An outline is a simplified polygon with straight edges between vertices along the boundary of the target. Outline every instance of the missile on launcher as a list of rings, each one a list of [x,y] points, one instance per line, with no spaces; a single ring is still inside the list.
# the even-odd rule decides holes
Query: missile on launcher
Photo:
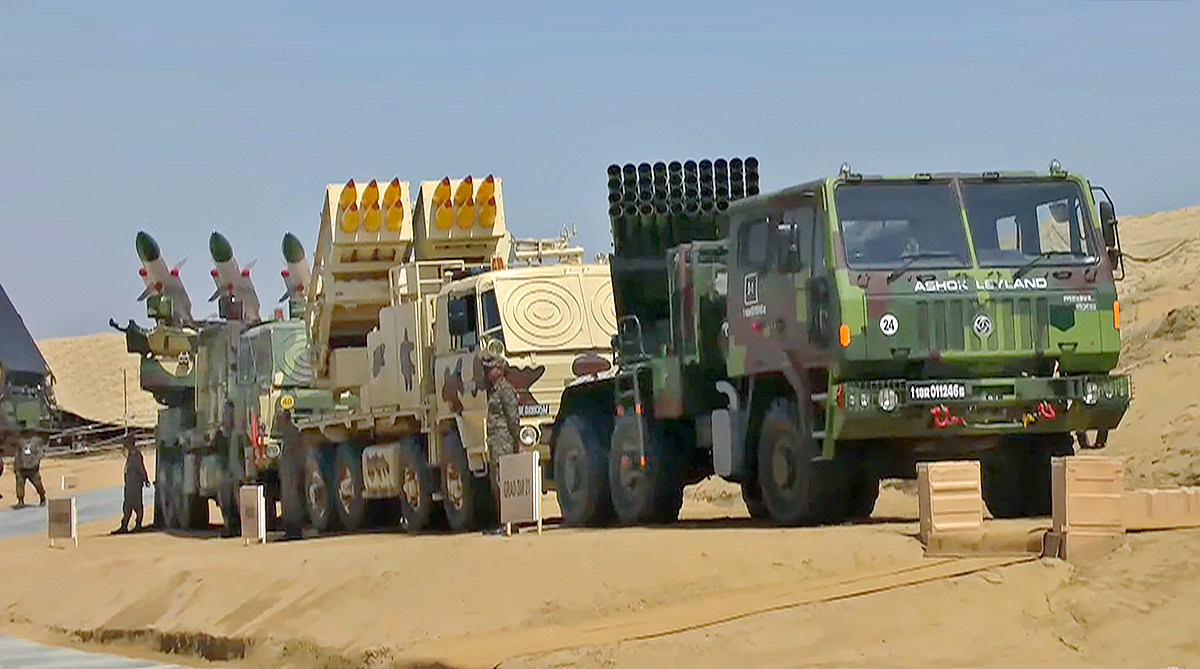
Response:
[[[305,252],[302,244],[294,234],[289,232],[285,234],[282,244],[282,250],[286,267],[281,272],[287,290],[279,300],[279,303],[289,299],[295,302],[303,302],[305,298],[304,292],[306,291],[311,279],[311,271],[305,256]]]
[[[173,268],[169,268],[162,257],[159,245],[148,233],[139,230],[135,239],[135,248],[142,266],[139,272],[146,289],[137,297],[140,302],[154,296],[166,296],[170,301],[173,319],[180,324],[193,324],[190,299],[179,275],[179,271],[186,261],[182,261]]]
[[[246,322],[258,321],[260,304],[250,276],[250,271],[256,261],[252,261],[245,268],[239,268],[237,261],[233,254],[232,246],[224,236],[214,231],[210,237],[210,253],[214,266],[211,273],[217,288],[208,301],[215,301],[223,294],[241,304],[241,316],[239,320]]]

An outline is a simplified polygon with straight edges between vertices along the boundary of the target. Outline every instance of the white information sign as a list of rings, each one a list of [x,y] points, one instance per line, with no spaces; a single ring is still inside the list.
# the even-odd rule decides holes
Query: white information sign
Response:
[[[499,461],[500,504],[500,519],[510,533],[513,524],[522,523],[536,523],[540,534],[542,529],[541,502],[542,481],[541,477],[540,454],[537,450],[501,457]]]
[[[69,539],[78,547],[77,528],[77,516],[76,501],[74,497],[67,498],[52,498],[47,500],[48,526],[48,536],[50,540],[50,545],[54,546],[55,539]]]
[[[259,485],[242,485],[240,489],[241,534],[245,544],[266,542],[266,511],[263,487]]]

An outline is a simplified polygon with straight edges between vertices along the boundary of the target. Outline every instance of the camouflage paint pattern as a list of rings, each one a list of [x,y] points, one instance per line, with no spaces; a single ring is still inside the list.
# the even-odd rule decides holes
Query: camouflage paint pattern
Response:
[[[845,178],[826,179],[735,203],[728,212],[731,239],[728,376],[738,378],[790,368],[798,373],[817,367],[829,370],[826,454],[838,438],[927,436],[1021,430],[1061,431],[1116,426],[1128,405],[1128,379],[1107,376],[1119,356],[1119,317],[1113,269],[1104,247],[1099,218],[1088,182],[1077,175],[996,174],[993,182],[1070,182],[1076,184],[1087,207],[1088,229],[1099,251],[1095,264],[1060,264],[1052,256],[1034,265],[1018,278],[1014,268],[979,267],[964,210],[962,214],[971,263],[962,269],[938,269],[917,265],[888,280],[893,269],[854,269],[849,266],[836,212],[836,189],[847,182]],[[817,238],[812,247],[822,252],[800,267],[746,272],[735,259],[741,229],[756,220],[779,221],[805,197],[816,203]],[[862,412],[845,408],[846,382],[894,380],[899,406],[885,416],[878,409]],[[932,415],[920,400],[909,402],[920,380],[957,381],[943,403],[960,418],[958,422]],[[1099,383],[1103,398],[1092,405],[1082,400],[1088,382]],[[979,175],[934,175],[932,179],[977,180]],[[917,182],[911,177],[877,179],[881,182]],[[1044,401],[1053,411],[1038,410]],[[832,260],[824,267],[819,256]]]

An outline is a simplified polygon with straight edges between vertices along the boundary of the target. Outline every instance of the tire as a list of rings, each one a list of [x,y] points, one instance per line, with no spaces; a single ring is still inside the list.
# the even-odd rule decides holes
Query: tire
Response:
[[[305,500],[309,517],[315,529],[321,533],[334,532],[340,527],[340,521],[334,503],[333,471],[329,448],[311,448],[306,459],[305,468]]]
[[[878,476],[856,467],[850,471],[847,482],[846,505],[846,516],[852,520],[866,520],[871,517],[879,495],[880,480]]]
[[[763,417],[758,448],[758,482],[763,494],[763,500],[772,520],[779,525],[793,525],[816,524],[830,520],[834,509],[845,504],[843,487],[838,486],[831,463],[812,460],[820,454],[820,448],[811,435],[808,412],[798,413],[795,402],[787,399],[776,398]]]
[[[491,487],[488,479],[475,476],[470,469],[466,452],[456,430],[451,429],[443,434],[441,470],[443,475],[443,490],[444,494],[443,507],[451,530],[458,532],[466,532],[484,528],[488,523],[493,508]]]
[[[183,495],[181,523],[184,528],[192,530],[209,530],[209,507],[208,498],[201,495]]]
[[[163,471],[161,495],[163,523],[165,528],[169,530],[176,530],[183,529],[184,524],[183,513],[182,484],[182,463],[172,456],[165,459]]]
[[[646,439],[644,450],[647,465],[643,468],[638,463],[639,444],[638,435],[639,416],[618,420],[614,426],[608,465],[609,484],[614,512],[620,522],[626,524],[670,523],[676,520],[682,504],[682,486],[678,471],[678,456],[673,451],[673,444],[664,438],[663,430],[648,421],[644,422]]]
[[[356,531],[364,527],[367,513],[367,504],[364,496],[361,452],[349,444],[339,444],[335,453],[334,503],[341,526],[348,531]]]
[[[1033,457],[1031,452],[1032,442],[1024,435],[1011,435],[1001,439],[1000,444],[984,452],[980,459],[983,500],[992,516],[999,519],[1026,517],[1034,505],[1026,497],[1034,490],[1029,465]]]
[[[609,481],[608,449],[595,422],[579,415],[569,416],[557,434],[553,459],[556,494],[565,524],[575,526],[603,527],[611,523],[614,513]]]
[[[305,506],[304,477],[303,465],[298,461],[297,453],[285,450],[279,461],[280,491],[280,499],[282,510],[282,523],[286,538],[298,538],[302,536],[304,526],[306,522],[307,511]],[[297,446],[288,444],[285,449],[299,448]]]
[[[239,496],[238,491],[239,487],[232,475],[227,472],[223,472],[220,486],[217,497],[218,505],[221,511],[222,519],[221,533],[224,537],[235,537],[241,533],[240,522],[241,522]]]
[[[1032,516],[1049,516],[1052,512],[1051,475],[1051,458],[1062,456],[1074,455],[1074,444],[1070,433],[1024,435],[1025,440],[1031,443],[1027,453],[1026,476],[1029,486],[1025,496],[1027,501],[1026,514]]]
[[[743,482],[741,485],[741,490],[742,498],[752,519],[759,520],[763,520],[770,517],[769,512],[762,498],[762,492],[756,479],[755,481]]]
[[[399,449],[399,462],[401,486],[400,511],[404,528],[410,535],[427,531],[433,528],[444,512],[441,506],[432,497],[437,484],[434,473],[429,466],[425,451],[416,440],[410,438],[402,442]]]

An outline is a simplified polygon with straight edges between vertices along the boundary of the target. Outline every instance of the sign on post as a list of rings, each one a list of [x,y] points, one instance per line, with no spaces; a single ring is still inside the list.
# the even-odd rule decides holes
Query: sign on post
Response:
[[[506,533],[511,534],[512,525],[518,523],[536,523],[539,535],[542,531],[541,502],[542,483],[539,452],[531,451],[501,457],[499,461],[500,507],[500,521],[505,525]]]
[[[76,547],[78,546],[77,531],[77,518],[76,501],[74,497],[67,498],[52,498],[47,500],[48,524],[48,534],[52,548],[56,539],[70,539]]]
[[[241,534],[245,545],[252,543],[266,543],[266,515],[264,491],[262,485],[242,485],[240,489]]]
[[[62,491],[74,490],[78,485],[78,477],[75,475],[62,475]]]

